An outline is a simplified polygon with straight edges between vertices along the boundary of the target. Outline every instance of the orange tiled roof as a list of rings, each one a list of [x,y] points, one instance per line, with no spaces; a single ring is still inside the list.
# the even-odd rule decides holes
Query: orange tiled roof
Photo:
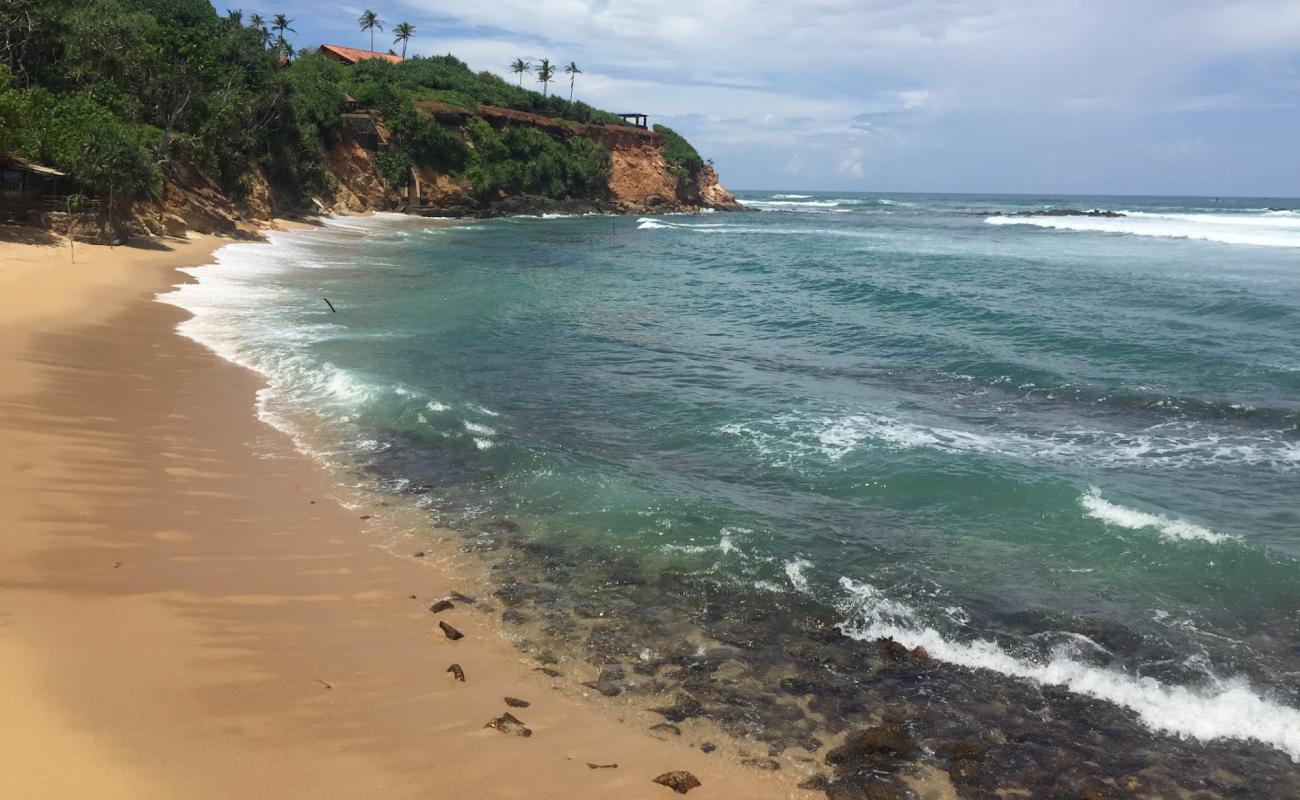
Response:
[[[354,48],[330,44],[322,44],[319,48],[321,52],[334,55],[350,63],[355,63],[362,60],[375,58],[382,59],[398,64],[404,60],[401,56],[389,53]]]

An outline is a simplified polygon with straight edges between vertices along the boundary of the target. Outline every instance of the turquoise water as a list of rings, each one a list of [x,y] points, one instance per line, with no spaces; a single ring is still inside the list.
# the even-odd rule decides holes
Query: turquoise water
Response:
[[[723,641],[729,603],[760,619],[794,619],[770,630],[788,643],[750,654],[749,668],[771,679],[803,629],[829,623],[866,642],[884,636],[925,649],[949,669],[1029,687],[1053,685],[1108,703],[1143,730],[1198,746],[1245,740],[1262,751],[1300,759],[1300,218],[1299,202],[1266,200],[741,193],[758,213],[620,218],[502,219],[437,229],[397,216],[328,220],[324,229],[223,248],[219,265],[167,299],[196,312],[181,330],[270,378],[261,402],[266,417],[373,480],[378,491],[406,495],[493,557],[507,586],[527,578],[544,594],[678,616],[705,641]],[[1125,211],[1124,218],[1033,215],[1049,207]],[[505,553],[544,555],[536,568],[517,566]]]

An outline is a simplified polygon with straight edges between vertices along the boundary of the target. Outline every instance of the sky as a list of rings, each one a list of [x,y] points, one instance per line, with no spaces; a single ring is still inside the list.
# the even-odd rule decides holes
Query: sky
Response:
[[[487,69],[516,81],[507,66],[516,58],[579,64],[575,97],[606,110],[639,112],[686,135],[732,189],[1189,195],[1300,197],[1300,0],[694,0],[378,0],[370,6],[388,23],[375,49],[391,47],[393,25],[404,20],[417,27],[408,54],[455,54],[477,71]],[[329,42],[368,48],[369,38],[355,24],[365,5],[283,0],[278,8],[243,7],[246,13],[283,11],[295,20],[297,47]],[[567,80],[552,90],[568,94]]]

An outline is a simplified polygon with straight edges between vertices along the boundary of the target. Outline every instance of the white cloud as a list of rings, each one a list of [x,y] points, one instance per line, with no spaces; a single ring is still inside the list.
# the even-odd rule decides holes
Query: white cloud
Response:
[[[710,3],[670,4],[648,0],[408,0],[385,18],[411,18],[419,27],[416,52],[455,53],[476,69],[490,69],[513,81],[505,66],[517,56],[577,62],[586,72],[578,78],[577,97],[602,107],[643,112],[680,129],[718,163],[725,177],[733,151],[765,152],[768,174],[780,176],[799,153],[804,174],[833,173],[857,179],[910,149],[962,148],[973,163],[1008,136],[985,132],[994,139],[964,138],[949,128],[955,118],[1060,120],[1064,130],[1096,125],[1098,135],[1123,126],[1114,120],[1163,113],[1251,113],[1300,107],[1300,0],[913,0],[904,4],[894,0],[716,0]],[[1061,136],[1062,130],[1043,130],[1046,140]]]

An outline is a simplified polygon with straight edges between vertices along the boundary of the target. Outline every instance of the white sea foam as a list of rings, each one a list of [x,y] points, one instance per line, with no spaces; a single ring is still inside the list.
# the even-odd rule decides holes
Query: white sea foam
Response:
[[[494,446],[493,441],[489,439],[478,437],[474,437],[473,440],[478,450],[487,450]]]
[[[1287,212],[1247,213],[1172,213],[1124,212],[1124,217],[1048,216],[991,216],[984,221],[994,225],[1025,225],[1069,231],[1114,233],[1154,237],[1202,240],[1226,244],[1292,248],[1300,248],[1300,217]]]
[[[774,194],[771,199],[782,200],[796,200],[811,199],[812,195],[800,194]]]
[[[1154,529],[1165,539],[1182,541],[1197,540],[1212,543],[1218,543],[1235,540],[1239,537],[1214,531],[1186,520],[1141,511],[1116,504],[1102,498],[1098,488],[1092,486],[1080,499],[1081,504],[1090,516],[1107,524],[1133,530]]]
[[[642,218],[638,220],[638,230],[667,229],[676,227],[651,218]]]
[[[431,400],[426,404],[426,408],[431,411],[436,413],[443,412],[450,410],[450,407],[442,403],[435,400]]]
[[[813,565],[810,561],[800,558],[796,558],[784,563],[783,568],[792,588],[797,592],[805,594],[809,592],[809,583],[804,571]]]
[[[472,434],[476,434],[480,436],[487,437],[493,436],[497,434],[496,430],[486,425],[470,421],[463,421],[463,427]]]
[[[747,201],[746,205],[761,209],[802,209],[835,208],[840,206],[840,202],[832,200],[769,200],[767,201]]]
[[[743,537],[753,533],[752,529],[734,526],[726,526],[721,529],[718,548],[723,555],[729,555],[737,551],[737,548],[732,538],[738,536]]]
[[[975,670],[983,669],[1044,685],[1063,685],[1072,692],[1110,702],[1135,712],[1146,726],[1156,731],[1204,741],[1227,738],[1256,741],[1287,753],[1295,761],[1300,762],[1300,711],[1259,694],[1240,678],[1219,679],[1204,687],[1172,685],[1113,669],[1097,667],[1079,660],[1079,643],[1067,640],[1055,648],[1044,662],[1013,656],[990,640],[954,641],[923,622],[913,607],[890,598],[870,584],[842,577],[840,582],[846,593],[845,609],[848,617],[841,627],[847,635],[864,640],[889,637],[909,647],[923,646],[933,658]]]
[[[1230,463],[1266,466],[1288,471],[1300,467],[1300,443],[1287,441],[1278,430],[1236,435],[1234,439],[1192,424],[1182,428],[1153,427],[1137,433],[1077,428],[1037,432],[997,429],[979,431],[905,421],[872,411],[835,417],[782,414],[770,419],[722,425],[719,432],[742,438],[777,466],[791,466],[804,459],[819,456],[835,461],[865,449],[932,449],[945,452],[987,454],[1028,460],[1083,461],[1099,466],[1145,466],[1178,467]]]

